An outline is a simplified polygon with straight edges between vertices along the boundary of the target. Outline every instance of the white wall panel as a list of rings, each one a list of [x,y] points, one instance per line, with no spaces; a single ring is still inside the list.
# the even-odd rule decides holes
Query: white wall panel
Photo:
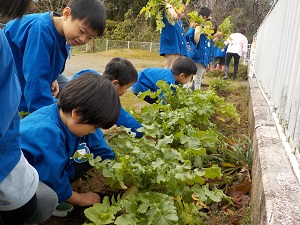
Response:
[[[291,148],[292,152],[298,152],[300,148],[300,59],[300,0],[278,0],[269,13],[259,28],[257,34],[254,36],[251,50],[249,74],[250,77],[254,76],[256,77],[271,108],[275,113],[281,127]]]

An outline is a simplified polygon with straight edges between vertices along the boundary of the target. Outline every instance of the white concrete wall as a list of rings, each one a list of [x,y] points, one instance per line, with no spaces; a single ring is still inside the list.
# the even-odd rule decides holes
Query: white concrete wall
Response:
[[[287,155],[292,166],[295,174],[300,182],[300,173],[299,168],[300,156],[299,152],[300,146],[300,65],[299,61],[300,57],[300,0],[278,0],[269,13],[259,28],[252,44],[250,59],[249,76],[256,77],[257,81],[274,117],[275,123]]]
[[[296,225],[300,224],[300,188],[298,180],[294,172],[286,152],[273,116],[273,114],[260,88],[256,78],[249,78],[249,89],[250,93],[249,106],[249,123],[250,133],[253,138],[253,156],[252,177],[251,200],[251,225]]]

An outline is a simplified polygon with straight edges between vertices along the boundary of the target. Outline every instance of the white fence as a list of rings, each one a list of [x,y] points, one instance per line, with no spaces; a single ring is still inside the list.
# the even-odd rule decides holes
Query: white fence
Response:
[[[148,42],[126,41],[121,40],[95,39],[95,51],[107,51],[115,49],[136,49],[147,50],[153,52],[158,52],[158,54],[160,49],[159,48],[160,43]],[[88,44],[87,44],[83,46],[76,46],[75,49],[88,52]],[[251,48],[251,44],[248,44],[247,60],[249,60],[250,56]]]
[[[249,75],[256,78],[266,99],[270,106],[270,110],[277,124],[277,128],[282,134],[283,142],[290,160],[299,180],[300,144],[300,65],[299,61],[300,57],[300,0],[278,0],[271,10],[254,37],[252,45],[250,60]]]
[[[95,51],[106,51],[116,49],[137,49],[146,50],[154,52],[159,52],[159,43],[149,42],[126,41],[120,40],[97,39],[96,39],[95,42]],[[88,51],[88,44],[87,44],[83,46],[76,46],[75,49],[83,51]]]

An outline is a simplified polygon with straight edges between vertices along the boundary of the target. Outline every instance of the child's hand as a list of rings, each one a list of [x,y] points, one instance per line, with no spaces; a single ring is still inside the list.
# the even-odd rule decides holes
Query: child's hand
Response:
[[[79,206],[89,206],[100,202],[100,196],[97,194],[92,192],[89,192],[80,194],[81,196],[81,201]]]
[[[55,80],[51,85],[51,90],[53,98],[54,97],[56,97],[59,92],[59,85],[57,80]]]
[[[198,24],[194,22],[191,22],[189,26],[192,28],[197,28],[195,27],[199,25]]]
[[[217,33],[213,35],[213,39],[214,38],[218,37],[220,39],[224,38],[224,34],[221,32],[217,32]]]
[[[92,192],[82,193],[78,193],[73,191],[72,194],[72,196],[66,201],[74,205],[83,206],[90,206],[96,203],[100,203],[101,198],[100,197],[98,194]]]

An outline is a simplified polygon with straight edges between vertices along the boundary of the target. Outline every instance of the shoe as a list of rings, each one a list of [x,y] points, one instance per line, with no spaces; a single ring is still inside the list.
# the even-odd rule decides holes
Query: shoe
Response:
[[[68,213],[69,212],[70,212],[74,209],[72,205],[71,205],[66,202],[62,202],[61,204],[57,205],[57,206],[53,214],[51,215],[58,217],[66,217]]]
[[[226,77],[223,77],[223,81],[224,80],[228,79],[228,76],[224,76]]]
[[[195,90],[195,82],[193,82],[190,88],[191,90]]]

